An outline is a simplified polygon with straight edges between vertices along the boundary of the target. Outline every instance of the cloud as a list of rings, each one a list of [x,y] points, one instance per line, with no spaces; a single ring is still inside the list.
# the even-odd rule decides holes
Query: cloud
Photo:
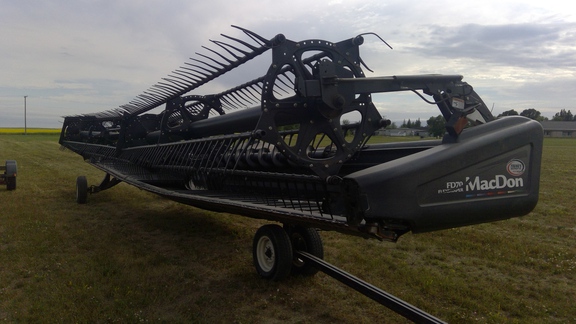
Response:
[[[510,66],[520,66],[526,68],[569,68],[574,69],[576,65],[576,23],[564,23],[562,24],[525,24],[487,25],[469,24],[452,27],[433,25],[427,31],[428,37],[426,41],[414,46],[407,47],[407,50],[423,55],[445,58],[463,59],[467,58],[481,61],[486,63]]]
[[[52,123],[57,128],[60,116],[64,115],[113,109],[128,102],[180,66],[197,52],[204,52],[201,46],[212,46],[208,39],[221,39],[220,33],[241,36],[231,25],[246,27],[269,39],[280,32],[295,41],[313,38],[336,42],[366,32],[376,32],[393,46],[392,51],[374,37],[368,36],[360,51],[364,60],[375,72],[368,76],[428,73],[463,74],[488,103],[495,102],[497,106],[544,109],[551,107],[572,108],[576,58],[576,18],[567,2],[551,0],[544,3],[533,1],[442,1],[408,4],[404,1],[349,0],[345,1],[274,0],[233,2],[221,0],[202,1],[166,0],[137,1],[133,0],[67,1],[59,0],[40,2],[0,0],[0,37],[3,41],[0,56],[0,127],[5,127],[12,115],[18,121],[24,95],[28,95],[31,109],[44,117],[38,122],[47,123],[49,115],[55,116]],[[205,91],[217,92],[265,73],[271,58],[265,54],[262,59],[233,76],[219,80]],[[404,115],[412,104],[401,96],[393,100],[381,99],[387,114]],[[431,115],[419,115],[425,120]]]

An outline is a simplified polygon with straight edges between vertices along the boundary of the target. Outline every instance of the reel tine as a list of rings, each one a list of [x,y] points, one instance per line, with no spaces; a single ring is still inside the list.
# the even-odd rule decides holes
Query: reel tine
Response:
[[[245,103],[246,101],[246,106],[254,105],[255,104],[259,102],[257,101],[255,101],[251,95],[247,94],[247,90],[244,88],[238,91],[239,95],[240,93],[244,99]]]
[[[173,86],[173,85],[165,83],[166,82],[158,82],[159,87],[160,86],[164,86],[165,88],[172,89],[175,91],[180,91],[181,89],[181,88]]]
[[[293,88],[293,84],[290,79],[285,75],[284,74],[280,74],[277,76],[282,76],[286,79],[288,79],[288,82],[292,83],[292,85],[289,84],[284,81],[284,79],[278,77],[278,78],[275,79],[279,82],[279,84],[277,83],[274,84],[275,86],[276,87],[287,93],[289,93],[289,91],[285,89],[282,85],[289,89],[292,88]]]
[[[203,77],[203,79],[208,77],[213,74],[213,71],[211,71],[205,68],[198,65],[186,62],[185,64],[188,65],[198,68],[207,72],[209,73],[206,73],[193,69],[188,68],[188,70],[202,75]]]
[[[134,98],[129,104],[135,107],[138,107],[149,103],[138,97],[136,98]],[[132,109],[128,107],[127,107],[126,108],[130,110]]]
[[[248,93],[247,97],[250,98],[250,102],[252,103],[256,103],[260,102],[260,98],[255,95],[249,90],[251,89],[247,87],[240,90],[240,91]]]
[[[152,95],[147,92],[145,92],[138,97],[143,98],[144,98],[148,100],[149,101],[156,101],[158,98],[157,97]]]
[[[149,104],[154,102],[154,99],[153,99],[148,96],[141,94],[143,95],[138,96],[137,99],[140,99],[138,100],[145,102],[143,103]]]
[[[203,57],[217,64],[222,66],[222,68],[225,68],[226,66],[226,64],[220,62],[213,58],[203,54],[196,52],[195,54],[199,56]],[[207,65],[209,65],[205,62],[201,62],[203,63]],[[195,61],[199,61],[199,62],[201,61],[197,60]]]
[[[230,44],[224,42],[220,42],[221,44],[226,46],[239,52],[245,56],[249,54],[249,52],[242,50]],[[230,39],[235,40],[235,39],[225,35],[221,35],[223,36]],[[247,48],[248,47],[251,48],[253,47],[248,44]],[[241,57],[237,58],[239,59],[243,58]]]
[[[230,103],[226,97],[221,97],[220,99],[224,108],[228,110],[232,109],[236,109],[236,107],[231,103]]]
[[[220,52],[206,46],[202,46],[208,53],[195,53],[196,57],[190,58],[191,62],[186,62],[180,67],[136,97],[127,104],[108,111],[105,115],[116,115],[120,116],[126,114],[138,115],[154,108],[179,95],[183,95],[195,89],[219,76],[232,70],[266,51],[280,39],[277,35],[273,40],[268,40],[249,30],[236,26],[231,26],[241,31],[249,39],[248,41],[222,34],[223,39],[231,41],[209,40],[223,51]],[[232,101],[228,100],[228,104],[232,107],[254,103],[257,96],[247,88],[257,89],[254,84],[244,84],[242,90],[237,91],[234,95]],[[97,114],[84,114],[81,116],[94,116]],[[253,90],[257,93],[261,93],[261,86],[259,90]]]
[[[242,59],[240,58],[242,57],[237,55],[229,49],[230,46],[230,48],[234,48],[234,47],[226,43],[220,41],[210,40],[212,42],[217,45],[223,49],[231,55],[237,60],[238,60]]]
[[[194,82],[198,82],[202,79],[195,74],[190,72],[191,70],[187,68],[183,67],[181,67],[179,68],[183,70],[179,70],[173,72],[188,78],[192,81]]]
[[[153,93],[151,90],[153,89],[149,89],[146,91],[144,91],[144,93],[150,96],[155,100],[159,100],[161,98],[159,98],[157,93]]]
[[[234,41],[238,43],[243,45],[253,51],[254,51],[258,48],[246,42],[236,38],[223,34],[221,34],[222,36],[226,38]],[[248,54],[248,52],[245,52],[234,47],[235,46],[230,45],[230,47],[234,48],[239,51],[245,54]]]
[[[203,46],[201,47],[211,52],[220,57],[224,60],[230,64],[231,63],[233,63],[233,61],[216,51],[212,49],[205,46]]]
[[[245,92],[245,87],[241,87],[234,92],[239,96],[245,101],[251,103],[252,101],[252,100],[249,95],[248,97]]]
[[[173,79],[174,78],[179,79],[181,79],[173,76],[168,75],[172,78],[162,78],[162,80],[164,80],[172,83],[177,85],[181,87],[185,87],[186,85],[187,84],[183,84],[181,81]]]
[[[240,30],[250,37],[251,38],[258,43],[259,40],[261,42],[260,46],[264,45],[271,46],[272,44],[270,41],[251,31],[241,27],[234,25],[232,25],[232,27]]]
[[[150,92],[153,92],[162,97],[164,97],[171,94],[162,89],[157,87],[157,85],[155,85],[150,88],[149,89]]]
[[[183,71],[177,70],[176,70],[172,72],[172,73],[176,74],[184,78],[179,78],[182,80],[186,82],[190,82],[191,81],[196,82],[197,80],[192,77],[194,76]],[[184,79],[185,78],[187,79]]]
[[[229,93],[228,96],[232,99],[236,101],[240,106],[245,106],[242,101],[237,98],[235,94],[238,94],[234,92],[231,93]]]
[[[206,62],[196,59],[190,59],[193,61],[198,62],[207,66],[215,70],[216,71],[211,71],[212,72],[210,73],[221,72],[222,70],[222,68],[217,67]],[[206,69],[206,71],[210,71],[210,70]],[[200,69],[200,66],[196,66],[199,67]]]
[[[170,96],[172,93],[169,88],[167,89],[166,87],[159,84],[155,84],[154,86],[153,84],[153,88],[159,91],[164,93],[166,95]]]

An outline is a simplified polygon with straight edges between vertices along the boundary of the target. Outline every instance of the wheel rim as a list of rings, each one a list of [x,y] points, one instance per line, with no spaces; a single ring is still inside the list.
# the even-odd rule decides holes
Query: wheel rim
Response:
[[[274,247],[271,241],[267,236],[264,236],[259,239],[257,246],[257,260],[260,268],[266,272],[270,272],[273,268],[275,263],[275,254]]]

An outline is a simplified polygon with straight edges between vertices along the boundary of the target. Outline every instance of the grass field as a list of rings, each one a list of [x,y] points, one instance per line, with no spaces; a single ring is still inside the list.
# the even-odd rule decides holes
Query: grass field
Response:
[[[27,134],[34,135],[41,135],[58,134],[60,133],[60,129],[45,128],[26,128],[28,129],[20,128],[0,128],[0,135],[25,135],[23,134],[29,135]]]
[[[90,197],[87,205],[76,205],[74,195],[76,175],[86,175],[91,184],[99,183],[103,174],[69,151],[59,151],[58,135],[0,135],[0,163],[8,159],[17,160],[19,173],[16,191],[0,190],[0,320],[8,322],[31,322],[86,323],[90,322],[243,323],[403,323],[403,318],[321,273],[311,278],[291,278],[279,283],[260,279],[252,265],[251,246],[254,233],[265,222],[226,214],[217,214],[172,202],[124,184]],[[531,214],[510,220],[418,235],[407,234],[394,244],[323,232],[326,260],[444,320],[453,323],[576,323],[576,214],[576,141],[567,139],[545,139],[539,204]]]

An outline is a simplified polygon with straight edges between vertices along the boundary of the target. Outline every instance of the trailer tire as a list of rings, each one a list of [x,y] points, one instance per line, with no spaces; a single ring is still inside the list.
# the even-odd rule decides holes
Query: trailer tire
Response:
[[[253,257],[254,265],[258,273],[261,277],[275,281],[279,281],[286,278],[291,272],[293,253],[291,242],[287,232],[281,226],[273,224],[268,224],[259,228],[254,237],[253,244]]]
[[[7,190],[15,190],[16,188],[16,177],[7,177],[5,180]]]
[[[289,230],[289,235],[291,240],[293,251],[302,251],[307,252],[323,260],[324,254],[323,245],[321,237],[316,229],[299,226],[295,226]],[[313,276],[319,271],[319,269],[301,259],[293,256],[292,275]]]
[[[7,160],[5,166],[5,181],[7,190],[15,190],[16,188],[16,182],[17,166],[16,161],[12,160]]]
[[[78,176],[76,180],[76,202],[79,204],[84,204],[87,202],[88,192],[87,178],[84,176]]]

